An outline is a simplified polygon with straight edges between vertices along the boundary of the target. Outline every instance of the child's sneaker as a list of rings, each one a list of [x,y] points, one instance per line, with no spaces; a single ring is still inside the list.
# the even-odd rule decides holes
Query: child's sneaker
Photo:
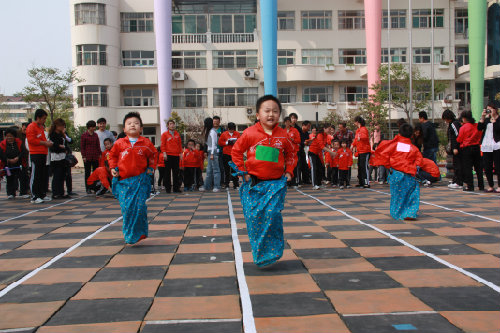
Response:
[[[51,197],[47,196],[44,198],[43,197],[43,201],[50,201],[53,199]]]
[[[21,198],[25,199],[30,198],[30,195],[28,194],[24,194],[26,195],[21,195]]]
[[[349,189],[353,187],[351,185],[347,185],[345,188]]]
[[[320,188],[320,186],[316,185],[311,188],[314,190],[319,190]]]
[[[343,190],[344,188],[344,186],[340,186],[339,189]]]
[[[199,188],[200,193],[201,192],[204,192],[205,190],[205,188],[203,186]]]
[[[383,185],[384,182],[382,181],[378,181],[378,184]]]
[[[218,188],[214,188],[212,191],[215,193],[220,192],[220,189]]]
[[[13,200],[15,198],[14,195],[10,195],[6,198],[9,200]]]
[[[31,200],[31,203],[38,204],[44,203],[44,200],[40,198],[35,199]]]

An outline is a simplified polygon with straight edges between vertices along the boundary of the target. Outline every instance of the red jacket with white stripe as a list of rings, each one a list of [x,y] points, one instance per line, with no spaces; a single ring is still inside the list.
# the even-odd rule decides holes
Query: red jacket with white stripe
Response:
[[[339,160],[338,165],[339,170],[347,170],[352,166],[353,162],[353,155],[352,151],[348,148],[340,148],[337,150],[338,162]]]
[[[111,170],[118,166],[119,171],[119,175],[121,179],[137,176],[145,172],[148,167],[155,169],[156,168],[157,154],[157,150],[151,142],[150,140],[144,137],[140,136],[133,147],[131,144],[128,137],[117,140],[114,144],[109,155],[109,165]]]
[[[237,140],[240,136],[240,133],[234,130],[232,134],[228,131],[224,131],[221,135],[218,141],[218,145],[222,147],[223,147],[223,154],[227,155],[231,155],[231,153],[234,143],[233,141],[233,144],[229,144],[228,140],[236,138]]]
[[[369,134],[367,128],[364,126],[362,126],[356,130],[355,134],[355,138],[353,142],[353,147],[356,147],[356,149],[359,154],[372,152],[371,151],[371,147],[369,139]]]
[[[183,160],[182,158],[183,163],[183,167],[187,167],[194,168],[199,167],[199,154],[194,150],[185,149],[183,153]]]
[[[171,134],[169,130],[166,130],[161,136],[161,152],[173,156],[179,156],[182,152],[182,143],[180,135],[177,131],[174,131],[174,135]]]
[[[417,166],[422,165],[422,155],[417,147],[412,144],[410,138],[406,138],[399,135],[386,144],[381,143],[375,152],[376,159],[379,165],[383,165],[387,168],[392,168],[398,171],[415,176]]]

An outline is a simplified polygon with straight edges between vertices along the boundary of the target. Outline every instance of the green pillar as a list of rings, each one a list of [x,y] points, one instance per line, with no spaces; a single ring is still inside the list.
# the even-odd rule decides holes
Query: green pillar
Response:
[[[468,0],[468,19],[469,41],[470,82],[471,94],[471,110],[475,119],[479,120],[483,109],[484,83],[485,59],[485,41],[487,14],[487,0]]]

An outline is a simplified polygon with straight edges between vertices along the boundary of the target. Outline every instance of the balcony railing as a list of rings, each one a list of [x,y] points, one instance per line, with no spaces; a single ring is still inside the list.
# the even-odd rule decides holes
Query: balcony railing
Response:
[[[177,44],[184,44],[191,43],[189,44],[210,43],[253,43],[256,39],[256,30],[252,33],[213,33],[209,32],[202,34],[172,34],[172,43]]]

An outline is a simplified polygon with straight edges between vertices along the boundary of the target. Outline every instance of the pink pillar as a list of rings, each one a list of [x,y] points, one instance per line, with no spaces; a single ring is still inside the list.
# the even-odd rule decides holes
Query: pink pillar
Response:
[[[167,130],[166,121],[170,118],[172,102],[172,59],[171,61],[172,48],[171,44],[172,34],[171,18],[172,14],[172,5],[171,0],[154,0],[154,18],[155,26],[156,48],[156,56],[158,76],[158,94],[160,113],[160,118],[161,134]]]
[[[369,95],[374,94],[371,88],[373,84],[379,81],[378,69],[379,69],[381,62],[381,36],[382,14],[382,0],[364,0],[365,16],[366,47],[367,65],[367,71],[368,81]]]

